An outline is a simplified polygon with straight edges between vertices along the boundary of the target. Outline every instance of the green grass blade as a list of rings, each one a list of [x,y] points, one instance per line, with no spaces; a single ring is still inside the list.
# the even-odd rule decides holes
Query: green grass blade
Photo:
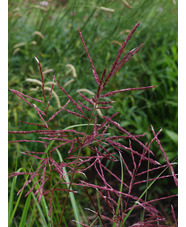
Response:
[[[89,125],[93,126],[95,125],[91,123],[89,124],[79,124],[66,127],[64,130],[66,130],[77,127],[88,126],[88,125],[91,126]],[[101,124],[96,124],[99,126]]]
[[[54,207],[54,209],[56,205],[56,209],[61,210],[61,205],[59,204],[59,200],[56,194],[54,192],[54,196],[56,201]],[[68,227],[65,217],[63,215],[62,219],[63,217],[63,220],[65,227]],[[59,223],[59,216],[57,216],[58,221]],[[54,204],[54,203],[53,202],[53,204]]]
[[[68,227],[65,217],[63,216],[62,218],[65,225],[65,227]]]
[[[26,201],[22,215],[21,220],[19,226],[20,227],[26,226],[27,216],[28,210],[30,206],[31,198],[31,194],[29,194]]]
[[[23,191],[23,189],[19,195],[14,208],[12,213],[11,214],[11,215],[8,221],[8,225],[10,225],[12,222],[16,211],[19,204],[19,202],[21,198]]]
[[[74,193],[70,192],[69,193],[69,194],[73,210],[75,218],[75,220],[78,222],[76,223],[78,227],[80,227],[80,223],[79,225],[80,219],[79,211],[74,195]],[[63,167],[63,171],[65,172],[65,178],[67,183],[70,183],[70,181],[65,167]],[[59,157],[61,163],[63,160],[63,159],[58,149],[56,149],[57,153]],[[70,189],[72,190],[72,186]],[[68,185],[67,186],[68,188]]]
[[[49,212],[48,207],[45,200],[44,196],[42,196],[41,199],[41,205],[43,209],[44,213],[47,218],[47,219],[50,224],[51,219],[48,214]]]
[[[34,203],[34,205],[32,209],[32,211],[27,224],[27,227],[29,227],[33,226],[33,224],[35,220],[33,220],[34,218],[34,214],[36,206],[36,203]]]
[[[9,221],[13,208],[14,194],[15,185],[16,185],[17,176],[15,176],[14,178],[13,176],[13,181],[12,182],[10,194],[9,198],[8,207],[8,219]],[[21,167],[17,172],[19,172],[23,169]]]
[[[96,222],[99,217],[98,215],[93,221],[90,226],[91,227],[93,227],[94,223]]]
[[[84,211],[80,205],[79,203],[78,206],[81,216],[84,221],[84,223],[88,225],[88,223],[89,223],[86,215]]]
[[[56,208],[57,204],[56,204],[58,200],[58,198],[55,202],[53,199],[52,204],[53,208],[53,212],[50,214],[53,214],[53,218],[50,219],[52,219],[54,223],[58,223],[59,221],[59,216],[57,214],[57,206]],[[57,215],[54,215],[55,214]]]

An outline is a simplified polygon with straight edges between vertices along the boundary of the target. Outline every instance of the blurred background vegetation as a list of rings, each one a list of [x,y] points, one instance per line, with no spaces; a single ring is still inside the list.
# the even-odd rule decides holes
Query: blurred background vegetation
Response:
[[[130,0],[126,1],[122,0],[88,0],[70,0],[42,1],[20,0],[9,0],[8,6],[9,10],[9,46],[8,50],[9,58],[9,88],[15,89],[33,97],[40,98],[42,94],[40,86],[35,83],[27,81],[27,78],[40,79],[38,68],[34,55],[38,58],[42,65],[45,72],[45,81],[51,82],[54,74],[59,82],[75,99],[78,89],[86,88],[96,93],[96,86],[89,63],[78,33],[78,28],[80,28],[90,54],[98,73],[101,74],[104,68],[110,69],[118,50],[130,31],[137,22],[141,20],[141,25],[137,30],[126,48],[126,52],[144,43],[143,47],[115,76],[107,86],[107,91],[131,87],[158,85],[155,89],[147,91],[137,91],[115,96],[114,110],[110,110],[109,113],[120,112],[118,119],[121,125],[131,132],[139,134],[146,132],[149,137],[151,132],[150,123],[154,126],[156,131],[163,127],[163,132],[161,136],[161,142],[171,162],[177,157],[178,130],[178,113],[177,108],[178,100],[178,72],[177,68],[178,60],[178,24],[177,1],[173,0]],[[31,122],[36,122],[37,116],[30,107],[9,92],[9,130],[30,130],[34,127],[21,124],[19,120]],[[29,159],[19,153],[27,148],[28,144],[10,144],[9,149],[9,171],[11,172],[21,166],[26,168]],[[76,118],[69,118],[68,114],[63,113],[54,123],[53,128],[60,129],[78,122]],[[56,88],[62,105],[65,96]],[[54,98],[52,104],[54,108],[49,111],[57,111],[58,107]],[[77,76],[76,78],[73,73],[68,64],[74,65]],[[14,141],[16,137],[11,135],[9,139]],[[31,150],[37,145],[32,144]],[[37,91],[30,89],[35,87]]]

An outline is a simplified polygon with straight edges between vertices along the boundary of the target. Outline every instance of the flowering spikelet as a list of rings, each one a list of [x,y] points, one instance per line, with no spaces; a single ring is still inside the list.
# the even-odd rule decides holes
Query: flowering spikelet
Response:
[[[85,96],[80,92],[79,91],[80,96],[86,101],[93,105],[94,105],[93,101],[92,101]]]
[[[21,94],[14,90],[10,89],[10,91],[11,91],[23,100],[28,104],[33,107],[35,106],[29,102],[29,101],[24,98],[23,98]],[[43,111],[36,107],[35,109],[38,111],[42,114],[46,116],[46,115]]]
[[[44,104],[42,100],[37,99],[24,94],[18,91],[11,89],[9,90],[12,91],[15,95],[16,93],[19,94],[21,96],[23,96],[33,100]]]
[[[144,87],[134,88],[130,88],[118,90],[109,92],[105,94],[101,95],[101,97],[106,97],[114,95],[114,94],[128,91],[139,90],[151,89],[155,87],[156,86],[147,86],[149,87]]]
[[[26,124],[33,125],[46,128],[46,125],[38,124],[37,123],[25,122],[20,120],[21,123]]]
[[[37,107],[34,103],[33,105],[37,112],[40,118],[43,122],[46,128],[48,128],[48,125],[47,124],[37,109]]]
[[[79,30],[79,34],[84,47],[85,51],[86,52],[90,63],[92,68],[93,74],[94,77],[97,84],[99,85],[100,81],[99,83],[99,77],[97,73],[96,74],[96,69],[93,64],[92,59],[91,61],[90,55],[88,51],[85,43],[82,36],[80,29],[77,30]]]
[[[119,50],[115,60],[110,71],[106,77],[106,79],[104,83],[104,87],[105,86],[110,78],[111,77],[114,75],[114,71],[118,64],[119,59],[121,55],[122,54],[124,49],[126,46],[128,42],[131,38],[133,34],[139,25],[140,23],[139,21],[133,28],[126,39],[122,46]]]
[[[79,104],[84,108],[89,111],[91,111],[93,110],[83,104],[82,102],[78,101]]]
[[[170,169],[176,185],[178,188],[178,180],[176,176],[173,168],[170,162],[169,161],[167,156],[162,146],[160,141],[155,133],[153,126],[151,124],[151,128],[153,132],[153,133],[158,145],[159,145],[160,149],[162,152],[164,157],[167,162],[167,166],[168,165]]]

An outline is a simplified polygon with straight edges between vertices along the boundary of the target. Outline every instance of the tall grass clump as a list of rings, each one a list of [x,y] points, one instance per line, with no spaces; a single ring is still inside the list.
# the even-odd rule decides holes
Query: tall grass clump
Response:
[[[178,195],[169,195],[152,199],[148,194],[152,186],[161,180],[167,179],[177,187],[178,183],[177,176],[173,167],[176,166],[176,162],[170,162],[160,140],[161,128],[157,133],[151,124],[152,135],[149,141],[145,133],[139,134],[133,134],[123,127],[114,119],[119,113],[108,114],[107,111],[114,107],[115,103],[113,99],[116,94],[120,95],[134,91],[152,89],[156,86],[146,86],[113,90],[105,92],[105,87],[120,69],[142,48],[143,44],[124,54],[125,47],[140,24],[139,21],[133,28],[121,46],[110,69],[104,69],[101,75],[99,75],[84,41],[81,30],[79,29],[80,38],[88,59],[97,90],[95,94],[79,92],[79,97],[73,98],[58,81],[53,74],[50,89],[46,89],[45,78],[40,61],[35,57],[40,73],[40,80],[42,99],[35,98],[13,89],[9,90],[33,108],[38,117],[38,121],[32,122],[21,120],[22,123],[28,126],[30,130],[8,131],[18,137],[8,143],[32,143],[33,150],[21,150],[21,154],[31,157],[30,170],[22,168],[8,175],[13,178],[13,187],[21,176],[25,176],[23,186],[16,192],[19,197],[24,191],[24,196],[27,197],[24,210],[21,218],[20,225],[31,225],[31,221],[34,214],[34,208],[28,213],[32,198],[39,213],[40,220],[36,221],[45,226],[68,226],[66,219],[68,202],[69,196],[72,205],[76,226],[94,226],[98,223],[103,226],[177,226],[177,219],[171,200]],[[52,123],[58,116],[62,118],[65,111],[70,117],[80,119],[79,124],[62,127]],[[55,88],[59,89],[63,95],[58,111],[52,113],[51,108]],[[80,210],[77,199],[80,192],[90,200],[89,205],[85,212]],[[170,202],[168,212],[171,218],[159,211],[157,206],[164,200]],[[12,212],[13,208],[10,204],[9,226],[12,224],[16,207]],[[155,154],[159,149],[165,162],[160,164]],[[86,215],[90,217],[90,212],[93,219],[86,221]],[[152,150],[152,143],[156,149]]]

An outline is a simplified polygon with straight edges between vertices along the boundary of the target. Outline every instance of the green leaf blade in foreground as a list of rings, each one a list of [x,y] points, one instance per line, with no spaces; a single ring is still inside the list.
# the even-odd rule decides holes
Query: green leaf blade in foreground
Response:
[[[30,206],[31,198],[31,194],[29,194],[26,201],[22,215],[20,225],[19,223],[19,227],[26,226],[27,216],[28,211]]]
[[[8,224],[12,222],[14,216],[13,212],[15,211],[12,212],[13,208],[14,198],[14,191],[17,179],[17,177],[16,175],[13,179],[10,193],[8,207]],[[19,168],[17,172],[20,172],[22,169],[23,168]]]
[[[77,226],[80,227],[82,226],[79,224],[80,220],[79,210],[77,204],[73,193],[71,192],[69,192],[69,194],[73,210]],[[65,178],[67,183],[70,183],[70,181],[65,167],[63,167],[63,171],[65,172]],[[59,157],[61,163],[63,160],[63,159],[58,149],[56,149],[57,153]],[[69,189],[72,190],[72,188]],[[68,185],[67,186],[68,188]]]

